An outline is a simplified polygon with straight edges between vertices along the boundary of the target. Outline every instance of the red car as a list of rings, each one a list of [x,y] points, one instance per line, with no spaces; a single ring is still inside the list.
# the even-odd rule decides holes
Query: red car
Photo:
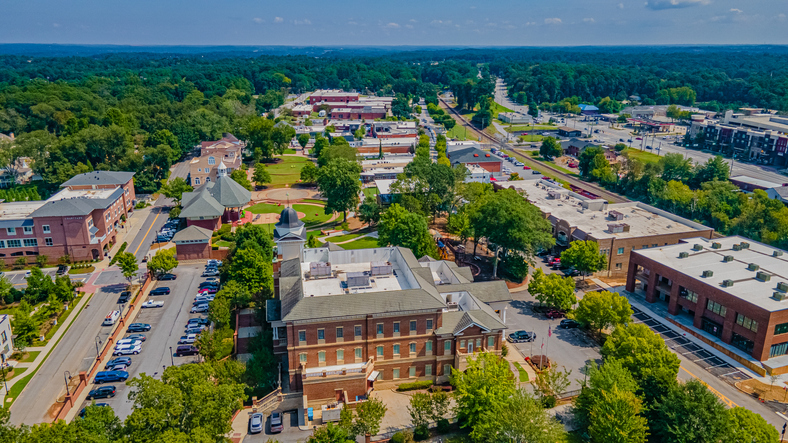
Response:
[[[568,163],[568,167],[573,168],[577,168],[578,166],[578,164],[576,163]]]
[[[549,261],[548,260],[548,265],[553,265],[560,264],[561,262],[560,257],[556,257]]]
[[[215,294],[217,293],[217,289],[213,287],[206,287],[198,289],[200,290],[197,292],[202,295],[207,294]]]
[[[524,166],[523,169],[525,170],[529,170],[532,168],[528,166]]]
[[[564,318],[566,314],[562,311],[558,310],[551,310],[546,312],[546,317],[550,319]]]

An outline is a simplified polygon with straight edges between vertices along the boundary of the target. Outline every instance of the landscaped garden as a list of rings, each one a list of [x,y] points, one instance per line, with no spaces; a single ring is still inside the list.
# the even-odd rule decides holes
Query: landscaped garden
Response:
[[[295,204],[291,206],[297,211],[305,215],[300,219],[308,226],[313,226],[322,224],[326,222],[331,218],[332,214],[324,214],[324,206],[317,206],[313,204]],[[268,203],[259,203],[246,209],[255,214],[266,214],[271,213],[280,214],[285,207],[284,205],[280,205]]]
[[[371,237],[363,237],[348,243],[343,244],[339,246],[347,250],[362,249],[375,248],[379,247],[378,244],[377,238]]]

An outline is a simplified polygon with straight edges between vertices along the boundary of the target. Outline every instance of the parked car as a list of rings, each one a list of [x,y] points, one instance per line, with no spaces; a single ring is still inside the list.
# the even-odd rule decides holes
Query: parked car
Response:
[[[143,334],[130,334],[132,335],[128,335],[125,337],[126,339],[137,340],[144,342],[146,341],[146,336]]]
[[[110,360],[105,367],[106,370],[110,367],[117,365],[124,365],[128,367],[131,363],[132,361],[130,357],[119,357]]]
[[[193,334],[198,335],[205,329],[207,329],[207,326],[193,326],[185,328],[185,332],[187,334]]]
[[[249,434],[257,434],[262,432],[264,427],[264,414],[257,412],[259,413],[254,413],[250,415],[249,422]]]
[[[185,336],[183,336],[179,339],[178,344],[193,344],[196,340],[198,335],[194,334],[189,334]]]
[[[127,371],[127,366],[123,364],[118,364],[110,367],[106,367],[105,370],[114,371]]]
[[[207,295],[198,295],[195,297],[193,305],[208,303],[214,300],[215,299],[215,295],[209,294],[205,294]]]
[[[170,288],[168,287],[160,287],[153,289],[150,293],[150,295],[155,296],[162,295],[166,295],[170,294]]]
[[[621,138],[620,137],[619,142],[624,142],[624,140],[625,139]]]
[[[207,262],[208,265],[212,265],[221,266],[223,263],[223,261],[214,259],[209,259]]]
[[[147,301],[141,305],[141,308],[157,308],[165,306],[164,305],[164,301],[159,301],[149,300]]]
[[[57,275],[61,276],[67,273],[69,268],[68,266],[62,264],[60,265],[59,265],[57,270],[56,273]]]
[[[284,430],[281,412],[275,411],[271,413],[270,420],[270,433],[278,433]]]
[[[132,347],[127,345],[120,348],[116,348],[113,353],[113,356],[124,355],[138,355],[141,351],[141,346],[137,345]]]
[[[517,331],[508,335],[508,340],[513,343],[528,342],[533,342],[536,338],[536,334],[532,332],[521,330],[522,331]]]
[[[563,311],[559,310],[550,310],[545,313],[545,317],[552,319],[563,318],[565,317],[565,313]]]
[[[201,288],[197,291],[201,294],[214,294],[217,292],[217,288],[213,287],[204,287],[202,288]]]
[[[131,292],[129,291],[122,291],[118,299],[117,303],[122,304],[127,303],[131,297]]]
[[[96,398],[110,398],[116,396],[116,387],[112,385],[108,385],[106,386],[102,386],[92,390],[89,392],[86,398],[89,400]]]
[[[116,342],[115,347],[117,349],[120,347],[128,345],[135,346],[140,345],[142,344],[142,340],[127,338],[123,338],[125,339],[121,339]]]
[[[567,164],[568,167],[573,168],[577,168],[578,166],[578,164],[574,162],[571,162]]]
[[[220,275],[219,271],[217,270],[212,270],[210,271],[206,270],[203,274],[204,277],[211,277]]]
[[[206,318],[192,318],[188,320],[187,325],[208,325],[210,321]]]
[[[195,346],[191,345],[180,345],[176,348],[175,355],[176,356],[177,356],[195,355],[199,353],[199,351]]]
[[[107,403],[94,403],[96,404],[89,405],[81,409],[79,416],[80,418],[84,418],[86,411],[87,407],[107,407],[110,405]]]
[[[128,326],[127,331],[128,332],[142,332],[149,331],[151,330],[151,326],[150,324],[142,323],[133,323]]]
[[[220,287],[218,281],[205,281],[201,283],[200,283],[199,287],[200,289],[205,288],[216,288]]]
[[[202,304],[194,306],[190,309],[190,313],[201,313],[208,312],[209,308],[209,306],[206,302],[205,304]]]
[[[568,268],[563,272],[565,276],[572,277],[578,276],[580,275],[580,271],[576,270],[578,269],[570,268]]]
[[[163,280],[165,281],[172,280],[176,280],[177,276],[174,274],[170,273],[166,273],[159,277],[159,280]]]
[[[94,381],[95,384],[99,384],[107,382],[124,381],[128,379],[129,373],[125,371],[101,371],[96,374]]]
[[[581,325],[577,321],[570,319],[563,319],[559,324],[560,329],[561,328],[568,329],[577,328]]]

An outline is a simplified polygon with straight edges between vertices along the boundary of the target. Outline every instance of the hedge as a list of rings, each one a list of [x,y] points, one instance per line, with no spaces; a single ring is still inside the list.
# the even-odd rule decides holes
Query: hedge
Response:
[[[418,381],[410,383],[405,383],[401,384],[397,387],[397,391],[401,392],[414,390],[427,389],[433,385],[432,381],[427,380],[425,381]]]

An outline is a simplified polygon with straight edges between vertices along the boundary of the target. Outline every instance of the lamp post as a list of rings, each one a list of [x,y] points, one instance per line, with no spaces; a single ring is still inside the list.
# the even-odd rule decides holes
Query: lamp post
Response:
[[[172,348],[171,346],[169,347],[171,360],[171,365],[174,366],[174,362]]]
[[[94,340],[96,345],[97,359],[98,360],[100,360],[100,356],[99,345],[101,344],[101,340],[99,336],[97,335]]]
[[[122,303],[118,303],[119,308],[121,325],[124,325],[123,306],[123,304]]]
[[[64,371],[64,379],[67,391],[67,396],[70,396],[70,393],[68,383],[71,378],[71,375],[69,371]]]

